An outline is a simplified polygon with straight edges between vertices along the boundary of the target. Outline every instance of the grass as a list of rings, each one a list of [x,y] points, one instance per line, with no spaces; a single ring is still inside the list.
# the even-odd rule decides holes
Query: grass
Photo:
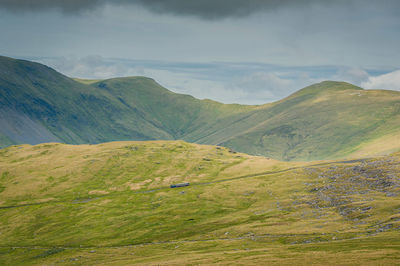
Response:
[[[5,188],[0,194],[0,206],[9,208],[0,208],[0,265],[33,265],[54,264],[61,265],[188,264],[312,264],[395,264],[400,256],[399,248],[400,208],[398,180],[400,154],[355,161],[298,163],[281,162],[262,157],[256,157],[234,152],[224,147],[196,145],[178,141],[154,141],[150,142],[117,142],[94,145],[78,145],[50,144],[13,146],[0,151],[0,181]],[[169,184],[190,182],[190,187],[170,189]]]
[[[95,83],[102,81],[98,79],[84,79],[78,78],[74,78],[72,79],[83,84],[89,85]]]

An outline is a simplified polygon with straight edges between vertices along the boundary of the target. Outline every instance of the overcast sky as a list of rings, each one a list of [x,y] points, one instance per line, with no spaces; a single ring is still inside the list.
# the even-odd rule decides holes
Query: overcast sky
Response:
[[[174,91],[193,95],[199,98],[209,98],[228,103],[235,102],[253,104],[259,104],[279,99],[307,85],[326,79],[348,81],[368,89],[385,89],[400,90],[400,1],[391,0],[245,0],[73,0],[0,0],[0,55],[29,59],[44,63],[69,76],[85,78],[107,78],[119,76],[142,75],[154,78],[161,84]]]

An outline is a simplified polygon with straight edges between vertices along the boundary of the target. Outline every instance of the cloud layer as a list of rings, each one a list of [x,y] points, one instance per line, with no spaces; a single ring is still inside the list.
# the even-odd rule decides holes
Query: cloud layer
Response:
[[[206,19],[215,19],[229,17],[241,17],[249,15],[256,12],[268,11],[283,7],[296,7],[307,6],[319,2],[325,2],[329,3],[329,1],[305,0],[228,0],[230,1],[222,0],[203,0],[199,1],[177,0],[139,0],[138,3],[150,10],[160,13],[168,13],[176,15],[190,15],[200,17]]]
[[[101,5],[107,2],[116,2],[111,0],[107,1],[108,0],[70,0],[66,1],[62,0],[34,0],[36,1],[28,0],[0,0],[0,8],[15,11],[37,11],[49,9],[59,9],[67,13],[72,13],[91,8]]]
[[[395,0],[387,0],[383,1],[371,0],[337,0],[333,1],[327,0],[203,0],[199,1],[193,0],[67,0],[69,1],[61,0],[0,0],[0,8],[15,11],[37,11],[47,9],[58,9],[70,14],[102,6],[107,4],[112,5],[132,5],[141,6],[151,11],[158,13],[164,13],[176,15],[193,16],[205,19],[217,19],[229,17],[243,17],[258,12],[262,12],[274,10],[281,8],[307,8],[313,5],[352,6],[359,8],[370,5],[383,6],[387,8],[400,8],[400,2]]]
[[[358,0],[339,1],[305,0],[200,0],[71,0],[67,1],[53,0],[0,0],[0,29],[1,35],[0,50],[5,55],[14,57],[23,56],[64,56],[73,55],[81,57],[94,54],[106,57],[152,60],[163,60],[192,62],[257,62],[287,65],[317,65],[374,66],[398,66],[400,59],[398,48],[400,44],[400,16],[395,13],[400,11],[400,1],[388,0],[378,2],[377,0]],[[69,14],[75,14],[87,10],[81,15],[60,15],[59,9]],[[28,12],[9,12],[10,9]],[[160,16],[154,12],[166,14]]]

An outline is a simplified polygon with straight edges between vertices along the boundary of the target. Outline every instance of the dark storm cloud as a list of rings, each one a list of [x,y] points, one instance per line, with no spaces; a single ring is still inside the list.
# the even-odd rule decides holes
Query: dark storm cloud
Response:
[[[68,1],[62,0],[0,0],[0,8],[9,10],[14,11],[38,11],[48,9],[59,9],[66,12],[71,13],[77,12],[83,10],[97,6],[106,2],[102,0],[66,0]]]
[[[207,19],[215,19],[227,17],[237,17],[246,16],[256,12],[272,10],[282,7],[288,7],[292,6],[296,7],[300,6],[309,5],[319,1],[317,0],[201,0],[197,1],[179,0],[138,0],[137,2],[150,10],[160,13],[168,13],[178,15],[191,15]]]
[[[314,4],[323,5],[351,5],[360,6],[370,4],[395,8],[400,8],[400,1],[392,0],[384,0],[380,1],[376,0],[279,0],[66,0],[0,0],[0,8],[15,11],[35,11],[47,9],[59,9],[66,13],[75,13],[101,6],[105,4],[128,5],[138,5],[157,13],[164,13],[176,15],[186,15],[199,17],[205,19],[214,19],[230,17],[243,17],[258,12],[275,10],[280,8],[301,7],[308,7]]]
[[[119,2],[139,4],[149,10],[159,13],[163,13],[187,16],[194,16],[206,19],[217,19],[229,17],[244,17],[259,12],[266,12],[284,8],[309,8],[312,6],[343,7],[357,10],[361,10],[365,8],[382,9],[399,14],[400,4],[400,0],[130,0],[116,0]]]

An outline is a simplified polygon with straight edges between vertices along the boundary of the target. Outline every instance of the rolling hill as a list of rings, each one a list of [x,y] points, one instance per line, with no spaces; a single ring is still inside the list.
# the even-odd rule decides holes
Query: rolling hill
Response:
[[[285,99],[263,108],[248,119],[261,121],[241,134],[222,141],[222,145],[248,153],[253,154],[266,155],[283,160],[310,160],[333,158],[350,157],[356,155],[370,155],[396,151],[400,146],[400,93],[395,91],[374,90],[363,90],[350,84],[342,82],[323,82],[303,89]]]
[[[344,82],[327,81],[307,87],[280,101],[265,105],[253,106],[234,104],[224,104],[208,100],[198,100],[188,95],[176,94],[162,87],[152,79],[144,77],[130,77],[88,81],[69,78],[41,64],[4,57],[0,57],[0,147],[23,143],[34,144],[49,142],[60,142],[72,144],[99,143],[110,141],[137,140],[183,140],[194,143],[219,145],[250,154],[267,156],[286,161],[329,159],[389,153],[400,149],[400,92],[379,90],[368,91]]]
[[[186,143],[182,141],[147,141],[143,142],[116,142],[93,145],[70,145],[55,143],[13,146],[0,150],[0,265],[113,265],[230,264],[251,265],[270,264],[274,265],[303,264],[339,265],[396,264],[400,258],[400,225],[399,178],[400,154],[346,161],[295,162],[281,162],[263,157],[257,157],[235,152],[227,148]],[[190,187],[170,188],[170,184],[190,182]]]

